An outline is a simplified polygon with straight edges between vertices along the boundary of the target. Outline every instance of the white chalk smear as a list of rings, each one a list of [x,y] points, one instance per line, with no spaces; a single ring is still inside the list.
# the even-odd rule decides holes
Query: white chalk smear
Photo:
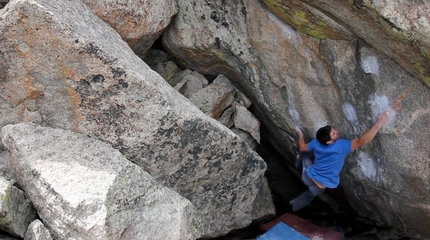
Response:
[[[373,56],[368,56],[368,57],[363,60],[362,59],[361,66],[362,68],[365,73],[379,74],[379,64],[377,58]]]
[[[293,120],[295,125],[298,126],[300,122],[300,118],[298,113],[294,107],[295,106],[289,106],[289,113]]]
[[[343,104],[342,108],[344,115],[350,123],[354,124],[358,124],[358,120],[354,106],[351,103],[347,102]]]
[[[286,102],[288,106],[288,110],[290,115],[293,120],[295,125],[298,126],[300,122],[300,120],[299,113],[296,111],[294,97],[291,86],[291,80],[288,78],[286,78],[285,81],[285,85],[287,96]]]
[[[369,157],[367,153],[363,152],[360,152],[359,155],[359,162],[360,168],[363,174],[368,178],[372,180],[376,180],[376,175],[377,165],[374,160],[373,160]]]
[[[384,95],[380,96],[376,93],[374,93],[370,98],[370,99],[368,102],[370,105],[374,119],[376,119],[379,114],[385,111],[389,111],[389,112],[391,116],[390,122],[391,121],[395,118],[395,114],[396,112],[391,108],[390,103],[390,102],[387,96]]]
[[[270,13],[268,15],[270,20],[271,20],[274,22],[282,29],[284,38],[285,38],[292,41],[297,42],[298,40],[297,32],[291,27],[288,24],[281,20],[276,16]]]

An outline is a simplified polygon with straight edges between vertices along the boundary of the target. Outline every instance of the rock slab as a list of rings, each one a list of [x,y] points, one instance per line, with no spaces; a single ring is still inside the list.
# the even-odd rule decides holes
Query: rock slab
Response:
[[[99,140],[66,130],[43,127],[32,124],[22,123],[3,127],[1,134],[1,138],[11,157],[11,166],[24,190],[35,207],[40,217],[55,239],[194,239],[193,219],[195,219],[195,208],[189,201],[173,191],[157,183],[149,174],[130,162],[118,151]]]

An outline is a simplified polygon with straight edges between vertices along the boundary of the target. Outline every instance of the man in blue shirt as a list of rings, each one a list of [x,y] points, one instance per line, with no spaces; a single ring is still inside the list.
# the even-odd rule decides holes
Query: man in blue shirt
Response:
[[[303,133],[298,127],[296,128],[299,138],[299,145],[300,157],[302,168],[302,180],[309,188],[298,197],[290,202],[294,212],[306,206],[317,196],[323,193],[326,188],[336,188],[339,184],[339,174],[343,167],[346,155],[371,141],[382,126],[386,124],[390,117],[389,110],[378,115],[376,123],[360,137],[352,140],[339,139],[339,131],[329,126],[322,127],[317,131],[316,136],[312,141],[306,144],[304,140]],[[313,152],[315,159],[314,164],[312,161],[312,154],[309,152]]]

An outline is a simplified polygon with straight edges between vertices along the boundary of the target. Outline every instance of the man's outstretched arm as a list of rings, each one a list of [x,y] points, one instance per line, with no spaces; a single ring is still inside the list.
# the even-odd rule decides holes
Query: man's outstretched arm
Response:
[[[368,143],[373,140],[373,139],[381,127],[386,124],[390,117],[390,115],[389,111],[385,111],[385,112],[379,114],[376,123],[367,131],[360,137],[352,140],[352,148],[351,146],[352,151],[353,151],[362,146]]]
[[[299,145],[299,151],[302,152],[308,151],[308,146],[305,142],[304,140],[303,133],[300,128],[301,127],[296,127],[296,129],[295,129],[299,137],[298,143]]]

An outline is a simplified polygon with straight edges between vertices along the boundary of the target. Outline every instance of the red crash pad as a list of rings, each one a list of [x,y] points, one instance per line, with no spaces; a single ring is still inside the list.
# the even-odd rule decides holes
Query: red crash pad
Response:
[[[266,232],[278,223],[282,222],[311,239],[312,240],[339,240],[344,239],[344,235],[342,233],[335,231],[331,229],[321,227],[307,221],[303,219],[292,214],[287,213],[272,221],[265,224],[261,224],[259,227],[262,231]]]

